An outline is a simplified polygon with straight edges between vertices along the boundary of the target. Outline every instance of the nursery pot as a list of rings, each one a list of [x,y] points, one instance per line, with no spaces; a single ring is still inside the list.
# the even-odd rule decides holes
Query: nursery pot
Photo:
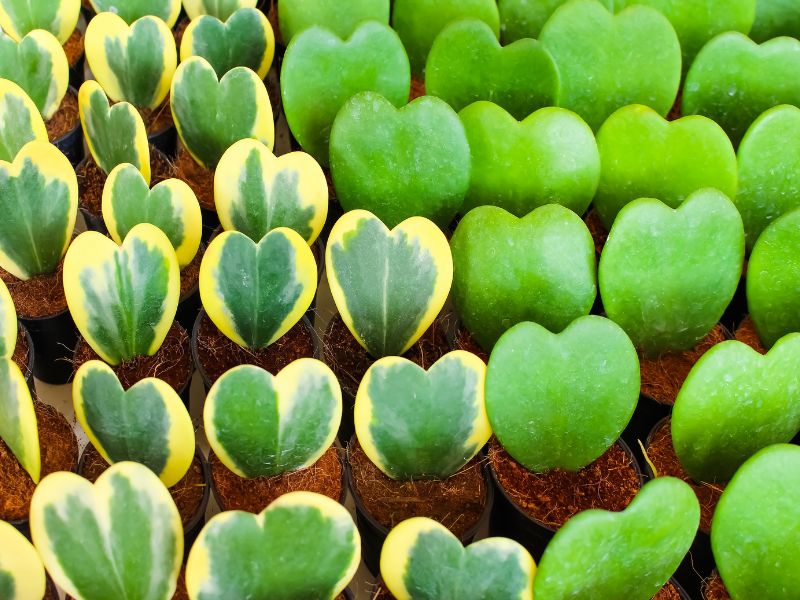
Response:
[[[177,149],[177,131],[174,125],[171,125],[159,131],[148,134],[148,143],[160,151],[168,157],[172,158],[176,155]]]
[[[26,329],[32,342],[31,349],[35,348],[35,358],[32,371],[36,378],[48,384],[58,385],[67,383],[71,380],[73,373],[72,357],[74,348],[78,338],[77,331],[69,310],[66,309],[52,316],[33,318],[20,317],[20,321]]]
[[[20,367],[32,395],[35,397],[34,367],[35,363],[35,351],[32,339],[29,332],[23,323],[19,321],[18,326],[20,330],[21,330],[26,341],[28,352],[28,359],[24,367]]]
[[[77,166],[83,158],[83,134],[80,119],[78,120],[71,130],[53,142],[53,143],[69,160],[73,167]],[[75,87],[69,86],[67,94],[73,94],[77,97],[78,92]]]
[[[665,418],[670,416],[672,409],[670,405],[661,403],[644,394],[640,394],[638,402],[631,419],[620,437],[631,451],[640,466],[646,464],[640,443],[646,445],[653,428]]]

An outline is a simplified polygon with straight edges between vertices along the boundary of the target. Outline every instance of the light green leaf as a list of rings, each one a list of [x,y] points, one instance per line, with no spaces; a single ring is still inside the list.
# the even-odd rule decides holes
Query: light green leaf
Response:
[[[498,0],[498,5],[500,16],[501,40],[505,45],[524,38],[539,38],[541,29],[556,9],[569,0]],[[614,0],[602,0],[603,5],[612,10],[614,6]]]
[[[294,0],[290,2],[283,2],[278,13],[280,29],[284,43],[288,45],[293,38],[303,31],[315,26],[324,27],[343,39],[349,38],[359,25],[365,21],[377,21],[385,25],[389,25],[390,9],[390,0],[350,0],[345,3],[333,3],[328,0]]]
[[[793,0],[757,0],[755,20],[749,33],[749,37],[759,43],[781,36],[800,38],[800,5]]]

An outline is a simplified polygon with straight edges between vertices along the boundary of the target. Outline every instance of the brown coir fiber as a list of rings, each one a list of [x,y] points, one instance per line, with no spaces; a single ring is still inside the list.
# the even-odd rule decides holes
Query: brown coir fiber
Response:
[[[68,63],[70,67],[75,67],[78,62],[82,57],[84,53],[84,35],[80,30],[76,28],[65,43],[63,47]]]
[[[201,207],[208,210],[216,210],[214,199],[214,181],[215,171],[207,169],[195,161],[195,160],[182,144],[179,147],[175,164],[176,170],[176,177],[184,181],[194,192]]]
[[[735,331],[735,339],[749,346],[760,353],[764,355],[767,351],[762,344],[760,340],[753,321],[749,314],[747,315]]]
[[[63,285],[63,259],[54,273],[41,275],[25,280],[18,279],[0,267],[0,278],[6,285],[14,302],[18,316],[22,318],[38,318],[54,316],[67,310],[67,305]]]
[[[489,354],[485,352],[470,333],[460,324],[455,333],[455,341],[454,345],[456,349],[462,350],[473,353],[486,363],[488,363],[489,358]]]
[[[416,76],[412,76],[411,81],[409,98],[409,102],[426,95],[425,82],[423,78]]]
[[[681,87],[678,91],[675,101],[673,105],[667,115],[666,119],[669,121],[673,121],[682,118],[682,96],[683,88]]]
[[[479,522],[487,501],[487,490],[481,458],[477,456],[458,472],[445,480],[392,480],[377,468],[365,454],[355,437],[349,446],[348,457],[352,478],[353,491],[372,518],[388,529],[409,518],[422,516],[437,520],[457,536],[462,537]]]
[[[719,499],[724,489],[724,484],[716,484],[696,483],[684,470],[680,463],[673,446],[670,423],[670,419],[665,419],[653,433],[646,448],[647,456],[652,463],[659,476],[670,476],[679,478],[688,483],[694,491],[700,504],[701,509],[700,530],[709,534],[713,514]]]
[[[596,210],[593,207],[588,213],[584,220],[586,225],[589,230],[592,237],[595,249],[596,255],[600,256],[607,240],[608,236],[608,232],[602,222]]]
[[[669,582],[654,596],[653,600],[681,600],[680,592]],[[373,593],[371,591],[370,600],[395,600],[395,597],[386,588],[384,582],[379,582]]]
[[[271,477],[262,477],[250,479],[240,477],[225,466],[213,452],[210,453],[211,474],[218,500],[222,510],[241,510],[258,514],[278,497],[291,492],[300,491],[313,492],[324,495],[338,502],[342,496],[342,468],[338,449],[332,445],[316,463],[308,468]]]
[[[704,582],[702,592],[703,600],[732,600],[722,580],[717,571],[714,571],[711,577]]]
[[[190,23],[190,19],[186,16],[185,16],[179,20],[173,29],[173,34],[176,44],[176,45],[179,50],[181,45],[183,36]]]
[[[152,356],[139,356],[112,367],[122,386],[126,390],[143,379],[150,377],[155,377],[161,379],[170,385],[179,394],[189,382],[192,374],[192,364],[189,339],[186,330],[178,323],[174,321],[160,349]],[[74,370],[77,371],[79,367],[90,360],[102,360],[81,336],[75,349],[74,362]]]
[[[48,137],[51,142],[55,142],[71,132],[79,125],[79,113],[77,96],[70,88],[65,95],[58,109],[50,119],[45,122]]]
[[[73,471],[77,468],[78,454],[78,445],[72,426],[53,406],[36,401],[34,405],[38,427],[41,458],[41,478],[56,471]],[[0,506],[0,519],[7,521],[16,521],[28,518],[31,498],[34,492],[36,485],[4,442],[0,439]]]
[[[44,598],[43,600],[59,600],[59,595],[55,584],[51,578],[46,574],[46,586]]]
[[[174,126],[170,103],[169,94],[159,106],[154,109],[144,108],[138,110],[143,120],[147,135],[153,135],[161,133]]]
[[[725,329],[718,323],[693,349],[682,352],[666,353],[656,358],[650,358],[639,352],[641,376],[641,392],[660,403],[672,406],[689,372],[705,352],[715,345],[726,340]]]
[[[30,357],[27,338],[24,328],[20,327],[18,329],[16,342],[12,357],[12,361],[17,365],[27,380],[30,375],[30,371],[28,362]]]
[[[557,469],[542,473],[535,473],[527,469],[511,457],[496,440],[492,438],[489,454],[490,462],[499,483],[506,493],[528,516],[547,527],[558,529],[571,517],[584,510],[595,508],[618,512],[627,507],[641,487],[640,477],[633,465],[630,457],[619,444],[615,444],[603,455],[594,462],[575,473]]]
[[[197,288],[199,281],[199,274],[200,266],[205,250],[205,245],[201,244],[200,248],[191,262],[180,270],[180,300],[184,299]]]

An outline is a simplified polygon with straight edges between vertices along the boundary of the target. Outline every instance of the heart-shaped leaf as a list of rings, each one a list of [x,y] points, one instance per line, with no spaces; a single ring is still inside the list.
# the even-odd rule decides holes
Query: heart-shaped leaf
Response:
[[[447,101],[456,111],[460,111],[475,101],[484,100],[493,102],[504,108],[517,119],[523,119],[539,108],[555,104],[559,88],[559,76],[552,58],[538,41],[527,39],[502,48],[494,32],[484,21],[469,19],[455,22],[445,28],[435,41],[428,57],[425,78],[426,93]]]
[[[268,94],[263,83],[254,72],[245,67],[235,67],[219,79],[211,65],[202,57],[191,57],[179,66],[172,83],[171,100],[172,113],[181,141],[195,160],[208,169],[214,169],[224,153],[234,142],[247,138],[257,139],[272,149],[274,142],[274,127],[272,111]]]
[[[759,450],[771,444],[790,441],[800,430],[800,334],[794,333],[783,338],[764,356],[745,344],[734,340],[724,342],[711,348],[692,369],[678,395],[673,409],[671,427],[674,447],[684,469],[697,481],[724,482],[731,478],[741,464]]]
[[[752,122],[767,109],[780,104],[800,105],[800,40],[783,37],[774,39],[759,45],[741,33],[729,32],[715,37],[701,50],[686,77],[682,102],[683,114],[701,114],[709,117],[722,126],[736,146]]]
[[[199,282],[202,303],[209,317],[223,334],[244,348],[257,349],[266,347],[281,337],[299,321],[310,305],[317,289],[317,267],[313,254],[303,238],[293,230],[284,227],[271,230],[257,243],[242,233],[235,231],[227,231],[216,237],[209,245],[203,257],[200,269]]]
[[[325,175],[319,165],[310,155],[300,152],[294,152],[277,157],[265,146],[256,140],[247,139],[234,143],[221,158],[216,170],[214,195],[218,215],[224,229],[240,231],[256,242],[276,227],[288,227],[299,233],[310,245],[317,239],[326,221],[328,210],[328,187]]]
[[[64,289],[70,312],[78,329],[87,342],[103,360],[113,365],[137,356],[152,355],[158,351],[175,318],[180,291],[180,279],[178,261],[168,238],[160,229],[146,222],[133,227],[120,246],[99,232],[88,231],[79,235],[71,244],[64,261],[63,273]]]
[[[561,334],[554,334],[536,323],[519,323],[505,333],[492,350],[486,380],[486,406],[493,431],[507,452],[532,472],[542,472],[556,468],[576,471],[597,459],[618,439],[631,417],[638,401],[640,380],[638,359],[631,341],[619,326],[603,317],[585,316],[574,321]]]
[[[0,28],[18,41],[33,30],[42,29],[50,32],[64,45],[75,29],[80,14],[81,0],[3,0],[0,4]]]
[[[0,437],[5,443],[35,483],[39,482],[41,463],[38,429],[34,406],[29,388],[21,371],[10,358],[1,358],[0,363]]]
[[[748,35],[752,39],[760,43],[779,36],[784,36],[800,38],[800,6],[791,0],[758,0],[756,4],[755,19]]]
[[[25,36],[19,43],[9,36],[0,31],[0,77],[11,80],[20,85],[34,102],[45,119],[50,119],[59,107],[68,87],[69,69],[65,53],[58,40],[49,32],[42,30],[34,30]]]
[[[220,598],[276,598],[333,599],[344,589],[357,570],[360,559],[360,536],[349,513],[343,506],[324,496],[308,492],[293,492],[281,496],[258,515],[237,511],[224,512],[213,517],[205,526],[190,552],[186,570],[186,579],[189,597],[193,600],[210,600]]]
[[[569,0],[498,0],[501,25],[501,40],[505,45],[524,38],[531,38],[538,39],[542,28],[556,9]],[[611,11],[614,7],[614,0],[600,0]]]
[[[209,15],[223,21],[227,20],[234,12],[242,8],[253,8],[257,5],[257,0],[183,0],[182,3],[189,19],[193,20],[203,15]]]
[[[676,98],[681,76],[681,48],[674,30],[665,16],[649,6],[632,6],[615,15],[596,0],[571,0],[556,11],[541,31],[540,41],[553,57],[560,75],[561,83],[558,105],[576,112],[596,131],[607,117],[620,107],[632,104],[643,104],[651,107],[664,117]]]
[[[0,547],[4,549],[0,559],[0,597],[6,600],[31,600],[44,598],[46,585],[45,571],[41,559],[32,545],[15,527],[5,521],[0,521]]]
[[[580,217],[568,209],[555,204],[540,207],[520,219],[500,208],[488,206],[473,209],[460,222],[451,240],[454,267],[453,298],[456,310],[464,325],[484,349],[490,350],[502,333],[514,325],[524,321],[534,321],[555,332],[560,331],[577,318],[589,314],[596,295],[596,269],[594,247],[590,233]]]
[[[693,192],[676,210],[658,200],[644,197],[628,204],[617,216],[601,256],[599,268],[600,292],[608,317],[622,326],[637,347],[651,355],[691,348],[715,326],[733,297],[740,279],[744,257],[744,234],[741,218],[732,202],[719,191],[708,188]]]
[[[769,347],[786,334],[800,330],[800,210],[796,210],[778,219],[762,233],[753,249],[748,266],[746,288],[748,307],[760,339],[765,346]]]
[[[737,600],[791,600],[800,587],[800,559],[796,551],[800,537],[800,506],[796,500],[800,491],[800,449],[796,445],[776,444],[761,451],[745,463],[727,486],[716,507],[712,526],[711,543],[718,570],[731,597]]]
[[[11,164],[0,160],[0,214],[4,215],[0,222],[0,266],[18,278],[26,280],[36,275],[54,272],[67,249],[74,228],[78,207],[78,188],[76,175],[69,161],[55,146],[43,141],[32,141],[22,148]]]
[[[91,19],[85,33],[85,50],[86,58],[95,78],[112,100],[129,102],[138,108],[154,109],[161,105],[170,90],[170,84],[176,71],[177,51],[172,33],[163,20],[153,16],[142,17],[129,26],[119,15],[104,11]]]
[[[181,8],[181,0],[88,0],[96,13],[111,12],[119,15],[126,23],[131,24],[143,17],[150,15],[157,17],[165,22],[168,28],[172,28],[177,21]]]
[[[390,532],[381,550],[381,574],[384,582],[396,598],[415,600],[533,600],[533,580],[536,566],[530,554],[517,542],[504,538],[487,538],[464,547],[455,535],[437,521],[422,517],[404,520]]]
[[[324,166],[328,165],[328,148],[330,129],[339,110],[351,97],[362,91],[376,91],[397,107],[405,105],[409,97],[410,77],[408,62],[402,43],[395,32],[387,26],[377,22],[364,22],[346,41],[320,26],[308,29],[295,37],[285,53],[280,79],[284,111],[292,133],[302,147]]]
[[[335,375],[325,364],[315,359],[307,358],[292,362],[275,376],[256,366],[244,365],[229,370],[219,378],[208,393],[204,407],[204,424],[209,443],[214,452],[227,467],[242,477],[269,477],[311,466],[324,454],[335,440],[342,414],[341,390]]]
[[[565,600],[569,598],[647,600],[653,598],[671,576],[691,546],[699,524],[700,508],[694,492],[688,484],[676,478],[662,477],[646,483],[625,511],[617,513],[600,510],[587,510],[570,519],[553,537],[542,556],[534,583],[534,597],[543,600]]]
[[[81,85],[78,96],[79,112],[85,139],[95,162],[107,175],[120,164],[129,163],[139,170],[149,184],[151,174],[150,157],[147,133],[141,116],[134,106],[127,102],[120,102],[110,106],[106,94],[96,81],[88,80]]]
[[[14,352],[16,344],[18,332],[18,326],[16,310],[12,298],[6,285],[0,279],[0,358],[11,358]]]
[[[373,213],[390,228],[413,216],[426,217],[445,229],[462,205],[470,180],[470,149],[463,126],[455,112],[443,100],[430,96],[420,97],[399,110],[383,97],[373,92],[364,92],[353,97],[344,105],[335,120],[330,136],[330,165],[338,199],[344,210],[365,209]]]
[[[266,76],[274,57],[275,47],[274,32],[265,14],[254,8],[242,8],[233,13],[224,23],[215,17],[207,15],[202,15],[190,23],[183,35],[180,50],[181,62],[192,56],[201,56],[209,62],[219,77],[238,66],[250,68],[263,80]]]
[[[491,431],[484,404],[484,385],[486,366],[480,358],[468,352],[457,350],[444,355],[428,371],[403,357],[385,357],[374,363],[362,379],[355,401],[355,429],[360,445],[372,462],[392,479],[446,479],[466,465],[488,441]]]
[[[390,9],[390,0],[350,0],[346,3],[332,3],[327,0],[295,0],[291,2],[283,2],[278,13],[280,30],[284,43],[288,44],[294,37],[303,31],[315,26],[324,27],[343,39],[350,37],[357,27],[364,21],[377,21],[385,25],[389,25]]]
[[[357,210],[345,214],[336,223],[331,231],[326,249],[326,271],[333,299],[344,322],[358,342],[374,357],[401,355],[411,347],[431,325],[443,307],[451,287],[453,272],[452,257],[445,236],[435,224],[421,217],[412,217],[390,231],[379,219],[367,211]]]
[[[195,451],[194,426],[182,400],[169,384],[154,378],[142,379],[125,391],[111,368],[103,362],[94,360],[82,364],[76,374],[72,392],[76,418],[92,443],[106,461],[112,464],[124,461],[133,461],[149,467],[170,488],[181,480],[191,465]]]
[[[474,19],[484,21],[491,29],[495,38],[499,38],[499,14],[495,0],[395,0],[393,6],[392,23],[402,40],[408,54],[413,74],[423,74],[428,54],[436,38],[445,27],[452,22],[464,19]]]
[[[540,109],[520,122],[496,104],[481,101],[475,103],[461,111],[459,115],[465,129],[471,152],[472,165],[469,189],[461,212],[465,213],[478,206],[491,205],[499,206],[520,217],[545,204],[558,203],[583,216],[591,202],[597,188],[601,168],[597,145],[592,131],[581,118],[569,111],[555,107]]]
[[[112,171],[106,182],[102,197],[102,214],[110,235],[119,245],[133,227],[141,223],[152,223],[166,234],[175,250],[178,263],[181,268],[192,262],[200,246],[202,230],[202,217],[200,207],[193,191],[185,182],[177,179],[169,179],[162,181],[150,189],[147,182],[132,164],[120,164]]]
[[[48,135],[43,119],[36,106],[27,94],[14,82],[4,79],[0,79],[0,161],[12,161],[23,147],[28,143],[35,140],[48,142]]]
[[[677,208],[692,192],[705,187],[714,187],[733,199],[737,190],[737,168],[736,155],[726,134],[716,123],[703,116],[690,116],[669,122],[649,107],[641,105],[631,105],[619,109],[607,119],[596,135],[602,169],[594,205],[606,229],[610,229],[619,211],[626,205],[636,199],[646,197],[659,199],[672,208]]]
[[[30,526],[34,544],[54,581],[72,597],[87,600],[106,600],[112,598],[136,598],[142,600],[169,600],[174,593],[183,553],[183,532],[179,512],[167,489],[150,469],[137,463],[123,462],[113,465],[100,476],[94,485],[76,474],[61,471],[46,476],[36,489],[31,502]]]

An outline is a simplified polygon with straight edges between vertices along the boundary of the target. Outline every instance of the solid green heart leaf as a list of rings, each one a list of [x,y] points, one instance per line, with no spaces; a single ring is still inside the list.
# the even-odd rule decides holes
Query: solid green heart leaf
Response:
[[[0,161],[13,161],[20,150],[28,143],[35,140],[49,142],[47,131],[43,119],[36,106],[22,88],[12,81],[0,78]]]
[[[600,157],[592,130],[579,117],[570,111],[553,107],[540,109],[520,122],[496,104],[480,101],[462,110],[459,116],[464,126],[470,146],[472,164],[469,190],[461,210],[463,214],[475,207],[489,205],[499,206],[520,218],[544,204],[561,204],[581,216],[585,213],[596,191],[601,169]]]
[[[12,298],[6,285],[0,279],[0,358],[12,358],[16,345],[18,333],[18,324],[15,306]]]
[[[349,38],[344,39],[321,27],[313,27],[296,36],[287,49],[282,66],[280,82],[285,115],[292,133],[302,148],[324,166],[328,165],[328,146],[331,127],[340,108],[353,96],[362,91],[375,91],[397,107],[405,105],[409,97],[410,75],[408,60],[401,41],[392,29],[382,23],[366,22],[358,27]]]
[[[470,180],[470,149],[463,126],[455,112],[443,100],[430,96],[421,97],[398,110],[388,100],[373,92],[364,92],[353,97],[344,105],[335,120],[330,136],[330,165],[338,199],[345,211],[363,209],[372,212],[390,228],[413,216],[426,217],[445,229],[462,205]]]
[[[41,559],[32,545],[12,524],[0,520],[0,547],[4,549],[0,559],[0,596],[5,600],[30,600],[39,599],[45,597],[46,581],[45,570]]]
[[[608,116],[620,107],[632,104],[645,104],[663,116],[667,114],[676,97],[681,77],[681,50],[675,31],[664,16],[650,6],[632,6],[615,15],[596,0],[572,0],[556,11],[541,31],[540,41],[552,56],[560,73],[561,83],[558,105],[576,112],[596,131]]]
[[[520,219],[498,207],[486,206],[473,209],[460,222],[451,240],[454,267],[453,298],[456,310],[464,325],[484,349],[490,350],[502,333],[514,325],[524,321],[534,321],[554,332],[559,332],[577,318],[589,314],[596,295],[596,274],[595,253],[591,235],[581,218],[569,209],[554,204],[540,207]]]
[[[750,38],[759,43],[781,36],[800,38],[800,5],[792,0],[757,0],[756,5],[755,19],[749,34]]]
[[[148,466],[168,488],[178,483],[187,472],[193,460],[195,451],[194,428],[191,418],[182,400],[170,385],[158,379],[144,378],[125,391],[111,367],[100,361],[94,360],[83,363],[76,373],[72,392],[75,415],[91,442],[107,462],[113,464],[124,461],[132,461]]]
[[[428,57],[425,79],[426,93],[443,99],[458,111],[479,100],[491,101],[504,108],[517,119],[523,119],[539,108],[555,104],[559,88],[559,76],[552,58],[539,42],[527,39],[502,48],[493,30],[484,22],[479,20],[463,20],[448,25],[436,39]]]
[[[210,15],[222,21],[227,20],[233,13],[242,8],[253,8],[257,5],[257,0],[183,0],[182,3],[187,15],[190,20],[194,20],[203,15]]]
[[[312,466],[333,444],[340,424],[342,409],[341,391],[335,375],[324,363],[307,357],[293,362],[275,376],[256,366],[244,365],[229,370],[218,379],[208,393],[204,407],[204,424],[210,447],[226,466],[241,477],[270,477]]]
[[[744,235],[741,217],[732,202],[718,190],[707,188],[693,193],[675,210],[658,200],[644,197],[628,204],[618,215],[602,253],[599,266],[599,282],[601,295],[607,315],[625,330],[638,348],[651,355],[691,348],[715,326],[733,297],[739,282],[744,258]]]
[[[606,228],[610,229],[619,211],[631,201],[645,197],[657,198],[675,209],[694,191],[707,187],[716,188],[733,200],[737,190],[737,169],[736,154],[726,134],[716,123],[703,116],[690,116],[669,122],[647,106],[633,105],[621,108],[609,117],[598,132],[597,141],[602,169],[594,205]]]
[[[374,363],[362,379],[355,401],[355,430],[360,444],[371,461],[392,479],[446,479],[464,467],[488,441],[491,431],[484,404],[484,385],[486,366],[476,355],[458,350],[446,354],[426,371],[421,367],[402,357],[385,357]]]
[[[148,223],[141,223],[131,230],[120,245],[96,231],[88,231],[81,234],[72,242],[64,260],[63,275],[65,293],[70,312],[81,335],[102,359],[113,365],[138,356],[155,354],[161,346],[175,318],[180,292],[180,278],[178,262],[173,248],[168,238],[160,229]]]
[[[283,227],[272,230],[257,243],[239,231],[227,231],[214,238],[206,250],[200,267],[199,284],[202,303],[209,317],[224,335],[242,347],[256,350],[266,347],[281,337],[299,321],[310,305],[317,289],[317,265],[310,248],[296,231]]]
[[[293,38],[306,29],[317,26],[324,27],[343,39],[349,38],[359,25],[365,21],[376,21],[385,25],[389,25],[390,9],[390,0],[350,0],[345,3],[333,3],[328,0],[294,0],[282,4],[278,13],[280,30],[284,43],[288,45]]]
[[[3,0],[0,4],[0,28],[18,41],[35,29],[43,29],[56,36],[61,44],[66,43],[76,27],[80,13],[81,5],[81,0]]]
[[[33,541],[52,579],[71,597],[87,600],[107,600],[111,598],[136,598],[142,600],[169,600],[174,593],[183,555],[183,532],[179,512],[167,489],[150,469],[133,461],[114,464],[100,476],[94,485],[74,473],[61,471],[46,476],[36,489],[31,502],[30,526]]]
[[[587,510],[570,519],[555,535],[544,551],[534,583],[534,597],[543,600],[564,600],[578,598],[589,600],[621,599],[630,600],[649,600],[654,597],[674,572],[692,544],[699,524],[700,508],[694,492],[688,484],[676,478],[660,477],[647,483],[624,511],[617,513],[600,510]]]
[[[21,371],[10,358],[1,358],[0,363],[0,436],[20,464],[30,476],[34,483],[39,483],[41,463],[39,439],[37,421],[30,390]]]
[[[350,514],[343,506],[324,496],[308,492],[293,492],[281,496],[258,515],[237,511],[229,511],[216,515],[206,524],[190,552],[186,569],[186,579],[189,597],[193,600],[216,600],[220,598],[260,598],[333,599],[344,589],[357,570],[360,559],[360,537]]]
[[[194,159],[209,170],[215,168],[224,152],[237,141],[247,138],[257,139],[272,149],[274,142],[274,125],[271,104],[264,84],[253,71],[245,67],[236,67],[219,78],[211,65],[204,58],[195,56],[181,63],[172,82],[171,101],[172,114],[181,140]]]
[[[168,28],[172,28],[177,21],[181,8],[181,0],[89,0],[93,9],[96,13],[111,12],[119,15],[126,23],[130,24],[143,17],[150,15],[157,17],[165,22]]]
[[[346,213],[338,220],[331,231],[326,248],[326,272],[333,299],[344,322],[358,342],[375,358],[403,355],[430,326],[443,307],[451,287],[453,272],[452,257],[445,236],[434,223],[421,217],[412,217],[390,231],[379,219],[367,211],[357,210]]]
[[[499,537],[483,539],[464,548],[458,538],[445,527],[432,519],[418,517],[403,521],[388,534],[381,551],[381,576],[395,597],[413,600],[533,600],[533,579],[536,568],[534,561],[525,548],[513,540]]]
[[[501,40],[505,45],[524,38],[531,38],[538,39],[542,28],[556,9],[569,0],[498,0],[498,5],[500,16]],[[603,5],[612,10],[615,0],[602,0]]]

